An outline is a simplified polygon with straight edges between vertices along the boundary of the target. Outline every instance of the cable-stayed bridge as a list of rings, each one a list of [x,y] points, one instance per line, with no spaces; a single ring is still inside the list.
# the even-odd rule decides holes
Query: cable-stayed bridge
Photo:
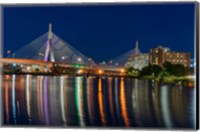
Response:
[[[84,55],[62,39],[52,32],[52,26],[53,25],[49,24],[49,31],[34,40],[17,51],[11,54],[6,58],[4,58],[0,59],[0,62],[6,64],[12,64],[17,65],[15,64],[22,65],[28,65],[30,70],[30,66],[36,65],[39,66],[40,71],[44,73],[44,69],[48,69],[45,71],[49,71],[53,66],[58,66],[74,68],[78,69],[83,68],[86,70],[91,70],[96,73],[103,73],[103,71],[106,71],[110,73],[115,72],[113,73],[119,72],[123,72],[122,67],[103,65],[105,66],[96,65],[92,59]]]
[[[55,34],[51,31],[51,23],[49,27],[49,32],[46,33],[42,35],[33,41],[23,47],[17,51],[7,57],[9,58],[13,58],[39,60],[55,62],[61,62],[71,64],[78,64],[89,65],[89,63],[92,63],[90,59],[71,46],[66,42],[60,38]]]
[[[129,60],[131,56],[136,56],[141,54],[142,53],[139,49],[138,45],[138,41],[136,41],[136,45],[134,49],[132,49],[125,53],[113,59],[110,63],[110,65],[114,66],[123,67],[126,65]]]

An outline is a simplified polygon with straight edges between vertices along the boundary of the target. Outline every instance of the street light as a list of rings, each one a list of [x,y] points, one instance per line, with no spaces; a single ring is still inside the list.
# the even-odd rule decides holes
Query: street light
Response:
[[[80,74],[84,72],[82,71],[84,70],[80,69],[78,70],[78,74]]]
[[[120,70],[122,74],[123,73],[126,71],[123,69]]]
[[[11,52],[10,50],[7,50],[7,56],[9,56]]]
[[[76,59],[80,62],[83,60],[80,58]]]
[[[103,70],[99,69],[98,72],[100,74],[104,73],[103,72]]]
[[[29,72],[31,68],[30,66],[27,66],[27,71]]]

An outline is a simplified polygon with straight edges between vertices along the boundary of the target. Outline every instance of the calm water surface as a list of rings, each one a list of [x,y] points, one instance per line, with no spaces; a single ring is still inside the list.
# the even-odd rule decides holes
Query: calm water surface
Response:
[[[195,100],[196,88],[191,88],[175,85],[177,84],[164,84],[145,80],[141,80],[126,78],[107,78],[87,77],[52,76],[12,75],[6,75],[3,77],[4,111],[4,125],[26,125],[49,126],[65,126],[63,127],[74,126],[86,127],[89,126],[108,126],[131,127],[138,128],[136,127],[167,128],[187,128],[191,129],[195,128],[195,114],[196,104]]]

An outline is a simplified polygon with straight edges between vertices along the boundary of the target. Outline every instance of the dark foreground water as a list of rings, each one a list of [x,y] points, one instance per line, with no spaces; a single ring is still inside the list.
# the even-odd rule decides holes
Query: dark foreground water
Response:
[[[163,128],[187,128],[191,129],[195,128],[196,106],[195,98],[196,92],[196,88],[190,88],[181,86],[174,84],[163,84],[150,81],[125,78],[103,78],[87,77],[51,76],[37,76],[25,75],[21,76],[11,75],[6,75],[3,77],[4,121],[4,125],[27,125],[50,126],[62,126],[66,127],[71,126],[116,126],[123,127],[123,126],[136,128],[140,127]]]

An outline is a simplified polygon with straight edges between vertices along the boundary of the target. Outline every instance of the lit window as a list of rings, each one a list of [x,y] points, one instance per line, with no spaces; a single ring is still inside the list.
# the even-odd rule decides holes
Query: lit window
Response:
[[[156,58],[156,64],[158,64],[158,58]]]

